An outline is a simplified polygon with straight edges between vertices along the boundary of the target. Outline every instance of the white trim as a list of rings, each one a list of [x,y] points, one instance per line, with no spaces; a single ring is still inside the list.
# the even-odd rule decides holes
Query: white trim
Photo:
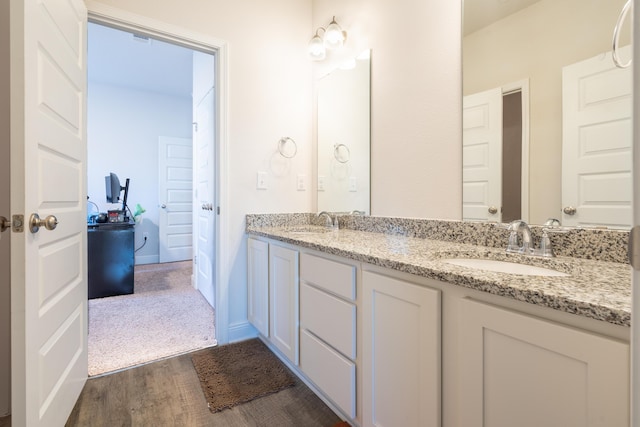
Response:
[[[240,322],[229,325],[228,332],[229,343],[247,340],[248,339],[257,337],[259,335],[257,331],[248,321],[243,321],[245,322]]]
[[[154,264],[159,263],[159,255],[136,255],[135,258],[135,265],[150,264]]]
[[[184,28],[108,6],[94,0],[85,0],[88,11],[88,19],[101,24],[131,31],[140,32],[156,38],[193,49],[216,54],[217,71],[216,76],[218,108],[216,112],[216,147],[218,154],[215,165],[217,189],[217,206],[221,207],[216,224],[215,293],[216,306],[215,311],[216,339],[219,344],[226,344],[229,339],[229,273],[230,269],[228,250],[229,246],[228,205],[228,94],[228,42],[200,33],[196,33]]]
[[[522,131],[521,142],[522,146],[521,169],[521,215],[523,220],[529,222],[529,130],[530,126],[529,99],[529,79],[525,79],[507,84],[502,86],[502,92],[503,96],[512,92],[521,92],[522,114]]]

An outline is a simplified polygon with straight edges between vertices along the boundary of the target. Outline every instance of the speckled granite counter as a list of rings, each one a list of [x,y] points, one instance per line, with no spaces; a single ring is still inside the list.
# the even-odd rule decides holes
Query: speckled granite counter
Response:
[[[571,313],[619,325],[629,326],[631,313],[631,270],[628,264],[620,262],[609,262],[560,256],[550,259],[510,254],[499,248],[417,237],[399,233],[368,232],[346,228],[328,232],[322,227],[311,225],[301,217],[283,222],[263,221],[257,216],[248,216],[246,230],[248,234],[266,237],[299,246],[354,260],[441,281]],[[447,258],[481,258],[510,261],[549,268],[568,273],[567,277],[522,276],[467,268],[443,262]]]

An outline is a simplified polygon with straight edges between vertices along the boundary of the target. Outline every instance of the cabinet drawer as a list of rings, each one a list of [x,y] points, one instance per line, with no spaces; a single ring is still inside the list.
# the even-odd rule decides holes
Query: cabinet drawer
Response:
[[[301,280],[311,283],[319,287],[353,301],[356,299],[355,270],[354,266],[333,261],[304,253],[300,257],[300,274]]]
[[[356,418],[356,378],[355,364],[340,354],[307,331],[302,328],[301,333],[300,362],[301,369],[323,392],[327,396],[351,418]]]
[[[300,317],[301,327],[306,328],[326,342],[351,359],[356,359],[356,306],[335,296],[313,287],[303,282],[300,288]]]

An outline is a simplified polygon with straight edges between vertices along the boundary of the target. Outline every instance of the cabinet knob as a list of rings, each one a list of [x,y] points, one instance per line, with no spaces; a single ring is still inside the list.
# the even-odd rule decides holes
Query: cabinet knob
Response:
[[[577,209],[575,207],[571,206],[566,206],[568,207],[564,207],[563,212],[568,215],[574,215],[577,211]]]
[[[488,212],[491,214],[496,214],[498,211],[497,207],[493,206],[492,206],[488,208]]]

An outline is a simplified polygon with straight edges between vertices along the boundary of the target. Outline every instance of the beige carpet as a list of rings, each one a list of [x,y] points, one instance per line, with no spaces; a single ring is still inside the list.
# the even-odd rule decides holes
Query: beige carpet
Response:
[[[167,357],[215,345],[214,311],[201,294],[191,286],[191,261],[173,263],[136,266],[135,273],[134,294],[89,300],[89,335],[88,339],[89,357],[89,375],[94,376],[142,364]]]

